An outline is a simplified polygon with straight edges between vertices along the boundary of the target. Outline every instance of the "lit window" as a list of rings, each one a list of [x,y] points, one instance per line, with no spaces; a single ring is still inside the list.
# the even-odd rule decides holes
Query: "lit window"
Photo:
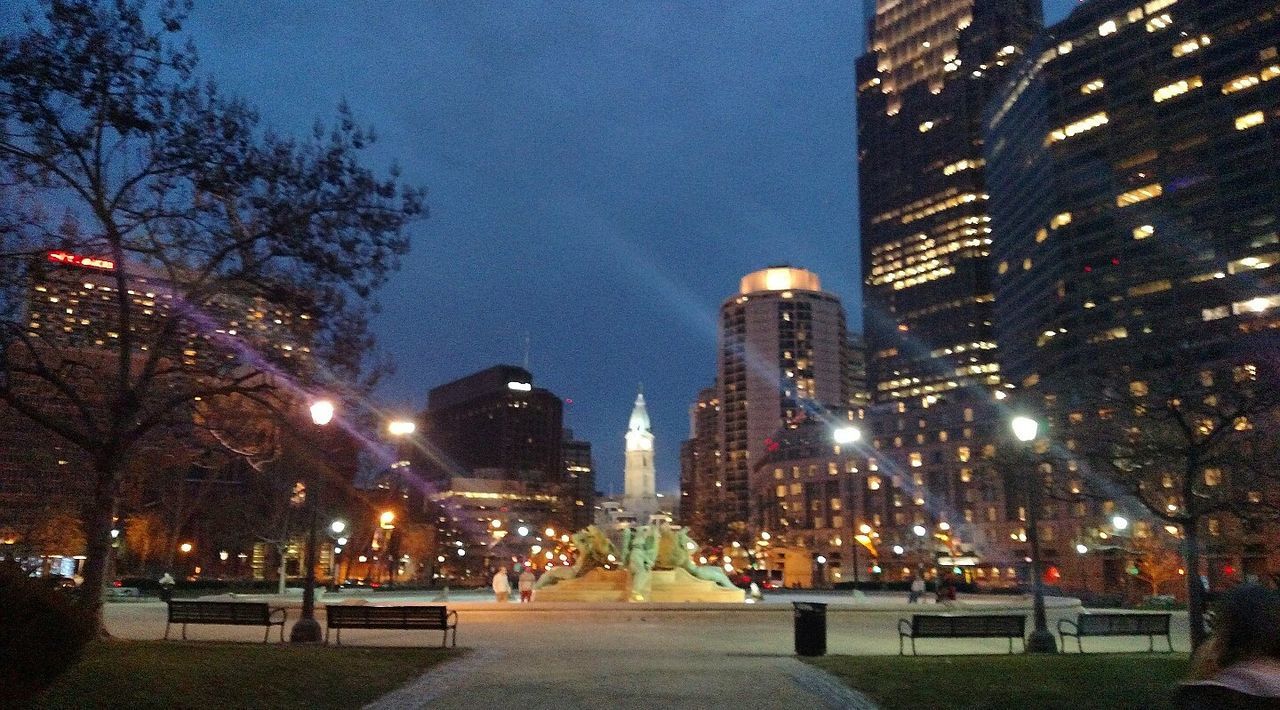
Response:
[[[1280,77],[1280,64],[1275,64],[1262,69],[1259,75],[1261,81],[1265,82]]]
[[[1152,0],[1144,4],[1144,9],[1147,15],[1151,15],[1159,11],[1176,4],[1177,0]]]
[[[1255,111],[1239,117],[1235,119],[1235,128],[1242,131],[1262,124],[1266,120],[1262,111]]]
[[[932,129],[935,125],[934,121],[923,121],[918,127],[919,132],[923,133],[927,132]]]
[[[1116,199],[1116,203],[1117,207],[1125,207],[1157,197],[1161,196],[1163,192],[1162,184],[1154,183],[1120,194]]]
[[[1056,215],[1051,219],[1050,224],[1051,228],[1055,230],[1072,222],[1072,212],[1064,212]]]
[[[1231,311],[1229,307],[1224,306],[1220,306],[1215,308],[1201,308],[1201,319],[1205,322],[1219,320],[1231,315]]]
[[[910,466],[915,467],[919,467],[923,465],[922,454],[918,452],[911,452],[909,455]]]
[[[1035,236],[1035,242],[1040,243],[1046,241],[1048,235],[1047,230],[1043,228],[1038,229]]]
[[[1059,44],[1057,48],[1059,55],[1065,55],[1070,53],[1073,49],[1073,43],[1069,41],[1066,41]]]
[[[1109,20],[1099,25],[1098,30],[1099,36],[1107,36],[1116,32],[1118,28],[1117,23],[1113,20]]]
[[[1201,48],[1211,44],[1211,37],[1207,35],[1202,35],[1201,37],[1188,39],[1174,45],[1172,49],[1172,56],[1177,57],[1181,57],[1194,52]]]
[[[869,476],[867,479],[867,488],[871,491],[880,490],[882,484],[880,476]]]
[[[1251,74],[1236,78],[1224,84],[1221,90],[1223,94],[1229,94],[1244,90],[1260,84],[1262,80],[1259,75],[1254,74]]]
[[[1236,302],[1232,304],[1232,312],[1237,315],[1249,313],[1254,314],[1261,313],[1280,305],[1280,295],[1273,295],[1269,296],[1259,296],[1248,300]]]
[[[1046,139],[1045,144],[1047,145],[1081,134],[1108,123],[1109,119],[1106,112],[1099,112],[1050,132]]]
[[[1171,14],[1165,13],[1148,20],[1145,26],[1147,32],[1152,33],[1165,29],[1172,24]]]
[[[1155,232],[1154,225],[1142,225],[1134,228],[1132,233],[1135,240],[1141,240],[1153,236]]]
[[[1101,89],[1106,85],[1102,78],[1096,78],[1082,85],[1080,90],[1082,94],[1089,95]]]
[[[1180,80],[1160,88],[1153,92],[1153,99],[1157,104],[1177,96],[1184,94],[1193,89],[1203,87],[1203,82],[1201,76],[1195,76],[1187,79]]]

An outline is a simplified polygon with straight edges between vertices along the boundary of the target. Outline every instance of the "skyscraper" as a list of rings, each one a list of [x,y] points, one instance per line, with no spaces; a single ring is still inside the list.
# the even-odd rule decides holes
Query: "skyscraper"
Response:
[[[1247,338],[1280,329],[1280,131],[1280,58],[1276,55],[1280,23],[1274,3],[1215,0],[1157,0],[1140,4],[1100,0],[1082,6],[1046,32],[992,111],[987,149],[996,238],[996,322],[1003,362],[1015,385],[1059,391],[1084,369],[1100,363],[1150,365],[1150,360],[1177,351],[1206,362],[1223,356]]]
[[[1005,394],[993,326],[992,240],[983,148],[984,109],[1043,24],[1039,0],[878,0],[868,51],[857,63],[857,86],[861,259],[868,378],[873,402],[868,418],[874,457],[867,465],[883,473],[868,478],[884,507],[869,506],[853,524],[875,526],[889,540],[919,528],[944,531],[953,547],[986,549],[985,560],[1006,570],[1026,555],[1006,544],[1022,525],[1006,499],[1004,485],[983,475],[980,462],[992,454],[998,433],[1007,427],[997,403]]]
[[[714,480],[691,481],[689,475],[682,475],[682,482],[697,492],[696,509],[684,507],[689,516],[699,516],[700,533],[710,540],[722,541],[735,526],[750,524],[762,484],[751,479],[752,464],[763,456],[777,428],[807,417],[829,418],[828,407],[843,411],[859,396],[846,375],[853,355],[839,298],[822,290],[818,275],[803,269],[777,265],[743,276],[738,292],[722,304],[715,397],[700,397],[694,417],[695,443],[686,446],[684,460]],[[715,448],[710,450],[705,439],[698,441],[699,416],[715,423]]]
[[[982,152],[982,120],[984,105],[1022,53],[1041,22],[1040,3],[1034,0],[881,0],[877,3],[869,51],[857,63],[859,159],[864,316],[872,397],[878,402],[925,396],[975,385],[995,386],[1001,383],[992,331],[991,240]]]

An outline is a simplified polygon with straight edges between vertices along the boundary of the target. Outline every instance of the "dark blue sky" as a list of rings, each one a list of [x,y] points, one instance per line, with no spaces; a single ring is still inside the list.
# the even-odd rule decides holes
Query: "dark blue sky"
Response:
[[[826,289],[842,296],[853,327],[859,326],[855,123],[853,65],[863,43],[859,0],[628,3],[600,0],[569,2],[215,2],[199,0],[189,24],[207,74],[258,106],[268,122],[282,131],[303,132],[343,100],[380,135],[377,160],[398,160],[408,180],[428,186],[431,217],[414,228],[413,252],[381,296],[385,309],[375,328],[399,370],[379,391],[386,403],[421,409],[429,387],[499,362],[520,363],[528,334],[535,382],[571,400],[565,423],[594,445],[600,489],[620,489],[623,436],[637,383],[643,381],[658,442],[659,488],[676,487],[679,443],[688,435],[687,406],[714,375],[715,313],[743,273],[771,264],[789,262],[818,272]],[[1063,17],[1071,0],[1047,0],[1047,20]]]

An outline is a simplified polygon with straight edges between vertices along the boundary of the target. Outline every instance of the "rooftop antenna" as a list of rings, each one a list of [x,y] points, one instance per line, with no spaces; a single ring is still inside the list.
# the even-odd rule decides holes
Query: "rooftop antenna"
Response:
[[[530,358],[530,337],[528,333],[525,334],[523,345],[523,368],[528,371]]]

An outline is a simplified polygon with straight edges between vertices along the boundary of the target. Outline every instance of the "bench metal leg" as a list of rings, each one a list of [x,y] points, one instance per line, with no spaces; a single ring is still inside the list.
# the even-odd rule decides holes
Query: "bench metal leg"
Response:
[[[329,639],[329,635],[330,629],[326,625],[326,627],[323,644],[328,645]]]
[[[187,624],[183,622],[182,629],[182,639],[187,641],[187,637],[186,633],[187,629]]]
[[[1168,648],[1169,648],[1168,652],[1171,653],[1173,652],[1173,648],[1171,640],[1171,634],[1166,634],[1166,640],[1168,644]]]
[[[264,629],[264,639],[263,644],[268,643],[269,639],[269,635],[270,629],[271,624],[267,624]],[[283,624],[281,629],[283,632]]]
[[[911,644],[913,652],[913,656],[917,655],[916,647],[915,642],[915,638],[913,635],[911,638]]]
[[[1154,637],[1153,635],[1149,635],[1149,652],[1154,652]]]

